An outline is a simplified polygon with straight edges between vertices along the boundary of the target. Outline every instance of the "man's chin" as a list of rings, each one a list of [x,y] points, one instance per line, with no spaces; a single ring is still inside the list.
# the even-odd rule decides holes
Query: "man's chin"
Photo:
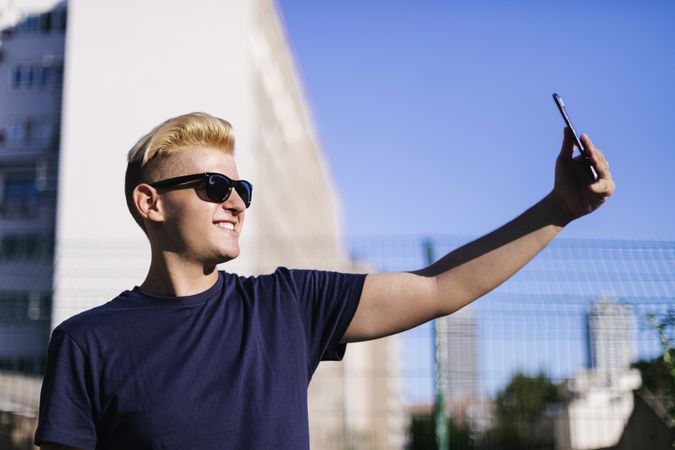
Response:
[[[239,249],[236,249],[236,251],[234,250],[228,251],[228,252],[218,256],[216,259],[216,264],[220,264],[225,263],[234,259],[238,257],[240,253]]]

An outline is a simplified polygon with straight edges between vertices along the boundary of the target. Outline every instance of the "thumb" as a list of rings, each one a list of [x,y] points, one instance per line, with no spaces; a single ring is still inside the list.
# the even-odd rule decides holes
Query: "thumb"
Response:
[[[571,130],[569,127],[564,127],[564,134],[560,153],[559,158],[564,159],[571,160],[573,156],[573,152],[575,147],[575,140]]]

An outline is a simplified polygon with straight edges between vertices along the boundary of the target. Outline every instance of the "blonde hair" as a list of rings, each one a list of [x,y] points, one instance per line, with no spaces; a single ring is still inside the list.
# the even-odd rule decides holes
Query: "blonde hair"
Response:
[[[125,195],[128,208],[133,218],[143,230],[147,234],[143,220],[137,213],[132,197],[133,189],[140,184],[158,181],[151,179],[157,162],[192,147],[208,147],[217,149],[229,154],[233,154],[235,139],[230,123],[224,120],[203,112],[194,112],[172,118],[155,127],[148,133],[139,139],[128,153],[128,163],[125,178]]]

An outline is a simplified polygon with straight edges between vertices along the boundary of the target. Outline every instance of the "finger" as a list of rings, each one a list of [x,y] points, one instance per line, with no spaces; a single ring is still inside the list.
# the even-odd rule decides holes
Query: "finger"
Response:
[[[605,166],[599,165],[594,165],[598,176],[598,180],[592,184],[596,184],[601,181],[605,182],[601,185],[605,186],[609,186],[614,184],[614,179],[613,181],[611,173]]]
[[[570,128],[565,127],[561,149],[559,156],[559,158],[568,160],[572,159],[573,152],[575,147],[574,141],[574,137]]]
[[[608,166],[608,162],[603,152],[597,148],[593,147],[593,152],[595,160],[599,163]]]
[[[593,162],[600,164],[605,164],[606,160],[603,153],[596,147],[594,145],[590,139],[586,134],[581,134],[581,141],[584,148]]]
[[[599,149],[595,147],[589,136],[586,134],[581,134],[581,140],[583,145],[586,150],[593,165],[598,173],[598,178],[611,178],[609,171],[609,163],[606,159],[604,155]]]
[[[598,181],[589,185],[589,190],[594,193],[600,195],[604,197],[608,197],[612,195],[615,189],[615,184],[611,178],[607,179],[601,177]]]
[[[608,168],[607,161],[601,151],[594,147],[588,147],[587,149],[588,155],[593,163],[594,166],[600,166]]]
[[[611,175],[609,171],[609,163],[606,159],[603,153],[598,149],[594,147],[588,147],[593,150],[588,152],[592,162],[597,171],[600,178],[611,178]]]
[[[589,190],[597,194],[601,194],[607,191],[609,186],[607,180],[602,178],[597,181],[589,185]]]
[[[595,147],[592,141],[589,136],[585,133],[582,133],[580,139],[585,148],[588,149],[590,148],[595,149]]]
[[[591,157],[591,159],[595,165],[599,167],[604,168],[605,171],[609,171],[609,163],[606,159],[603,153],[599,150],[595,148],[594,149],[593,154]]]

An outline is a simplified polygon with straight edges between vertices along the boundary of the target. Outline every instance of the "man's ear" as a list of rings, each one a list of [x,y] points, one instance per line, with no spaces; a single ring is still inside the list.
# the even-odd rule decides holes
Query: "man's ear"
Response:
[[[156,189],[145,183],[141,183],[134,188],[132,195],[133,203],[138,213],[142,219],[153,222],[163,222],[164,219],[159,200],[159,196]]]

